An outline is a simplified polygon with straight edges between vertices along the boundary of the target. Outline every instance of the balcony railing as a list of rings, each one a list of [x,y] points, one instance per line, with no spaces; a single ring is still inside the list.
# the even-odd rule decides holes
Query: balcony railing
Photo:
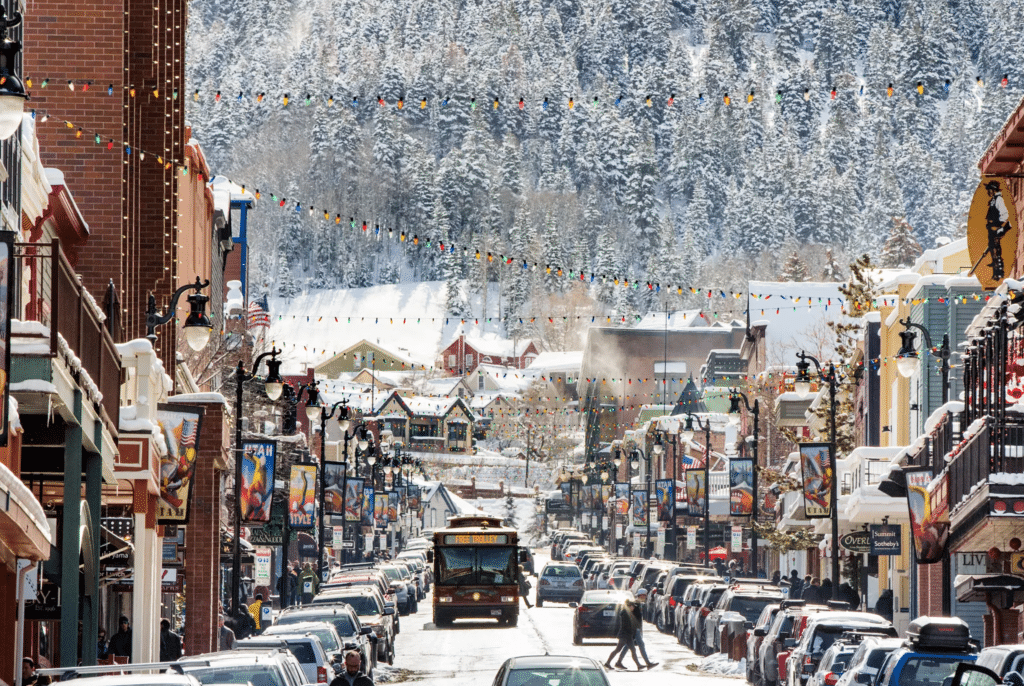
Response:
[[[83,286],[59,246],[58,240],[47,243],[17,243],[16,250],[19,273],[28,285],[28,298],[21,308],[23,320],[39,322],[49,328],[49,357],[57,357],[61,348],[61,337],[80,364],[81,368],[102,395],[100,411],[112,434],[116,436],[119,407],[121,372],[120,357],[110,334],[104,325],[104,315],[93,298]]]
[[[1008,413],[1002,427],[997,426],[992,416],[983,418],[983,425],[961,445],[949,463],[949,476],[950,502],[952,509],[979,484],[987,481],[992,473],[1006,473],[1019,474],[1024,472],[1024,419]]]

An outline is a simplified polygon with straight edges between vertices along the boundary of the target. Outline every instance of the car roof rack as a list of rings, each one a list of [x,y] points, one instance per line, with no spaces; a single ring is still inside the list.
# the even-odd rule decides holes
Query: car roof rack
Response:
[[[851,610],[850,603],[846,601],[832,600],[828,600],[825,604],[829,609],[834,610]]]
[[[784,610],[795,607],[802,607],[806,605],[807,601],[803,599],[794,599],[790,600],[785,600],[781,602],[780,608]]]
[[[169,670],[181,675],[183,671],[180,663],[174,662],[158,662],[154,663],[118,664],[105,665],[62,667],[39,669],[34,673],[43,676],[58,676],[63,681],[91,675],[109,675],[113,672],[165,671]],[[201,661],[197,661],[190,664],[196,664]],[[203,661],[208,665],[210,661]]]

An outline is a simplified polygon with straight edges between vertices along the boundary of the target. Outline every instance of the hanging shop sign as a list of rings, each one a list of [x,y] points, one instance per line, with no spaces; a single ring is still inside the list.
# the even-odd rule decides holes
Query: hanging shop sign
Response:
[[[874,555],[879,555],[898,556],[902,554],[902,527],[898,524],[874,524],[869,527],[870,545],[869,554]]]
[[[846,550],[855,553],[869,553],[871,547],[870,534],[866,531],[856,531],[844,535],[840,537],[839,542],[840,546]]]
[[[805,516],[809,518],[828,518],[831,514],[831,504],[832,490],[834,486],[834,464],[831,445],[827,443],[805,443],[800,445],[800,458],[802,474]]]
[[[977,277],[984,290],[995,290],[1015,269],[1018,229],[1017,214],[1012,193],[1005,179],[997,177],[983,177],[973,196],[968,215],[967,228],[968,251],[972,266],[971,273]]]
[[[730,494],[730,516],[749,516],[753,514],[753,492],[754,464],[752,459],[746,458],[732,458],[729,464]]]
[[[907,481],[908,505],[917,563],[922,564],[933,564],[941,561],[945,555],[950,532],[950,526],[948,500],[948,476],[944,474],[933,479],[931,467],[904,469]]]
[[[243,453],[241,493],[241,507],[242,521],[246,523],[266,523],[270,520],[272,499],[274,488],[274,479],[276,459],[276,441],[243,441]]]
[[[157,414],[157,423],[167,451],[160,457],[160,481],[157,511],[157,523],[162,525],[171,524],[184,524],[188,522],[193,478],[204,409],[200,407],[171,404],[159,404]]]

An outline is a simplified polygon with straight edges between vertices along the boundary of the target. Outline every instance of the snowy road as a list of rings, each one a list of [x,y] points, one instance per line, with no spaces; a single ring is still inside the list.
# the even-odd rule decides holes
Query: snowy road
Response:
[[[567,605],[546,603],[543,608],[521,606],[518,627],[499,627],[496,622],[460,620],[449,628],[437,629],[431,620],[430,596],[419,604],[419,612],[401,619],[401,632],[396,641],[396,658],[390,683],[405,683],[419,681],[450,684],[454,686],[490,684],[503,661],[512,656],[549,653],[553,655],[584,655],[604,662],[614,645],[614,640],[588,639],[582,647],[572,645],[572,610]],[[744,683],[741,679],[703,674],[687,668],[701,661],[691,651],[677,644],[674,637],[660,633],[653,625],[645,624],[645,639],[650,659],[660,663],[654,670],[637,672],[627,656],[631,671],[610,671],[609,680],[613,686],[646,686],[669,682],[686,686],[708,686],[714,682],[722,686],[740,686]],[[538,554],[537,564],[538,572],[545,560]],[[530,581],[536,588],[536,578]]]

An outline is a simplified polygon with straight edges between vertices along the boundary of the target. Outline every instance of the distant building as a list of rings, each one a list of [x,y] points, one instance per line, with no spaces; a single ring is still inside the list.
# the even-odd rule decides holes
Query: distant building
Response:
[[[314,369],[316,375],[323,378],[334,379],[344,372],[358,372],[365,369],[385,371],[412,371],[416,364],[408,356],[384,348],[376,344],[364,339],[318,365]]]
[[[447,398],[436,398],[421,396],[403,397],[395,391],[379,405],[377,416],[384,422],[384,429],[391,431],[396,441],[402,441],[409,450],[433,452],[468,452],[471,448],[475,416],[467,403],[459,397]]]
[[[449,374],[462,375],[482,364],[488,364],[525,370],[540,354],[536,346],[532,340],[521,341],[502,339],[494,337],[472,337],[461,333],[440,351],[436,363],[437,368],[447,370]]]

